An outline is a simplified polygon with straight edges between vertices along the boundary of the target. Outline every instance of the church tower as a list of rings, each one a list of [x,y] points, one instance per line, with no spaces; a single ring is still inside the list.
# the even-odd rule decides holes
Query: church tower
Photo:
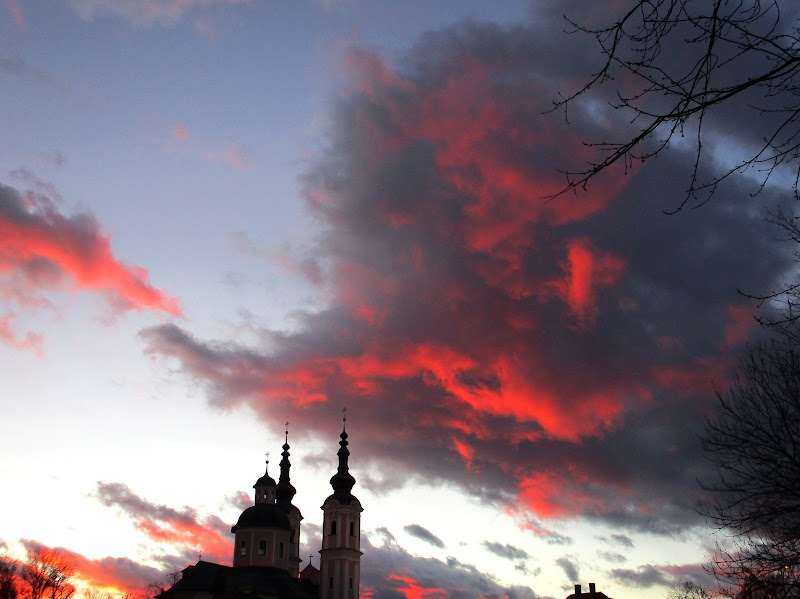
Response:
[[[321,509],[324,511],[320,568],[320,599],[359,599],[360,565],[360,515],[363,510],[358,499],[350,493],[356,481],[348,470],[349,453],[346,429],[346,417],[343,417],[343,430],[340,436],[340,448],[338,452],[339,464],[337,472],[330,480],[334,493],[326,499]]]
[[[286,422],[285,441],[283,446],[282,459],[280,463],[280,476],[277,484],[275,497],[277,505],[287,516],[291,529],[288,546],[288,569],[290,576],[296,578],[299,573],[299,567],[301,560],[299,556],[300,523],[303,518],[299,509],[291,503],[297,489],[290,483],[289,471],[291,466],[289,461],[288,422]]]
[[[289,570],[290,566],[290,549],[293,530],[290,519],[285,511],[276,504],[279,486],[268,474],[268,460],[267,470],[263,476],[258,479],[254,486],[255,492],[255,504],[244,510],[230,532],[235,534],[233,562],[234,567],[264,566]]]

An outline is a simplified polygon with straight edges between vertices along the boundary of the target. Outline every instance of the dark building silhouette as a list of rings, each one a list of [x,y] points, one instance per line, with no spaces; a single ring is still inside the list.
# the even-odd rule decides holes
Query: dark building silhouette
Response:
[[[299,542],[302,513],[292,503],[296,490],[290,483],[288,429],[283,447],[279,479],[277,484],[267,471],[254,483],[255,503],[243,511],[231,532],[235,535],[232,567],[200,560],[184,569],[180,580],[157,596],[164,599],[358,599],[360,578],[360,515],[363,510],[359,501],[351,492],[355,481],[348,468],[348,437],[344,425],[339,444],[337,473],[329,480],[334,491],[323,503],[322,546],[320,550],[320,570],[310,563],[300,572]]]
[[[589,583],[589,592],[581,592],[581,584],[576,584],[574,588],[575,588],[574,593],[569,595],[566,599],[610,599],[607,595],[601,592],[596,591],[595,583]]]

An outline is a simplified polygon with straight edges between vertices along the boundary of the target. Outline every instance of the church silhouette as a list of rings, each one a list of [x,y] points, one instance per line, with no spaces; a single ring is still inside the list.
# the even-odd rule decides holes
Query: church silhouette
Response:
[[[277,484],[267,471],[254,483],[255,503],[243,511],[231,531],[234,535],[233,566],[226,566],[201,560],[183,570],[180,580],[156,597],[164,599],[358,599],[360,576],[360,515],[363,509],[359,501],[351,492],[356,481],[348,469],[349,454],[345,418],[339,443],[337,471],[329,481],[334,491],[322,504],[323,520],[319,570],[310,563],[301,571],[299,554],[300,524],[303,517],[298,508],[291,503],[297,491],[290,481],[288,426],[280,464],[280,475]]]

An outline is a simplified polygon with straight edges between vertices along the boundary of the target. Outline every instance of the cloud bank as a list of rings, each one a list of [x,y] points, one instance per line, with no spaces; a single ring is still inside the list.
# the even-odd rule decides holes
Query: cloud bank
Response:
[[[327,149],[314,158],[301,183],[309,210],[319,221],[322,233],[315,253],[328,308],[300,314],[298,331],[262,331],[263,346],[245,346],[232,339],[203,339],[172,323],[141,331],[149,355],[169,359],[219,407],[250,406],[267,422],[290,412],[297,436],[331,435],[343,404],[352,412],[351,450],[399,486],[405,478],[455,484],[506,511],[537,534],[549,534],[531,522],[580,516],[626,529],[673,535],[696,523],[697,478],[705,475],[697,435],[713,405],[712,380],[724,385],[736,351],[757,332],[753,308],[736,289],[770,290],[792,264],[791,248],[778,244],[759,207],[779,203],[781,190],[765,189],[755,207],[743,189],[730,189],[726,199],[669,218],[663,214],[684,196],[680,177],[693,158],[676,149],[632,172],[608,172],[587,191],[547,200],[565,184],[558,171],[590,157],[581,140],[630,125],[598,112],[604,98],[588,98],[571,113],[569,126],[547,110],[561,89],[589,70],[585,47],[551,43],[562,22],[544,11],[535,24],[513,27],[468,23],[426,34],[405,58],[392,65],[375,53],[355,48],[346,57],[350,83],[332,107]]]

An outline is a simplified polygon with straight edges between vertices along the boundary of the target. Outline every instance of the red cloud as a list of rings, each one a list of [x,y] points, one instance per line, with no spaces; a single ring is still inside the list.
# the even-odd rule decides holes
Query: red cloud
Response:
[[[98,497],[105,506],[115,506],[132,519],[136,528],[145,534],[150,539],[160,543],[170,545],[183,552],[199,553],[218,562],[225,563],[231,559],[233,548],[229,533],[230,527],[214,515],[201,519],[191,507],[179,510],[163,505],[153,504],[135,494],[123,483],[99,483],[98,485]]]
[[[744,343],[752,336],[754,330],[758,328],[758,322],[755,317],[757,313],[750,304],[732,304],[727,307],[728,322],[724,326],[724,337],[722,349],[734,349],[741,346]]]
[[[124,594],[134,594],[142,592],[148,584],[160,581],[164,577],[164,572],[155,568],[138,563],[128,558],[107,557],[92,559],[62,547],[50,548],[32,540],[22,539],[21,542],[27,551],[42,551],[49,555],[55,556],[58,562],[63,562],[74,568],[74,575],[77,580],[87,586],[112,592],[120,592]]]
[[[6,2],[8,9],[12,14],[14,18],[18,28],[21,32],[26,33],[27,31],[27,24],[21,11],[16,1],[17,0],[6,0]]]
[[[77,289],[90,291],[100,294],[116,312],[131,310],[151,310],[178,316],[182,314],[178,302],[150,284],[147,271],[140,267],[126,265],[118,261],[111,251],[109,238],[90,215],[63,216],[49,197],[40,193],[21,194],[12,188],[0,185],[0,295],[9,303],[14,303],[28,311],[53,306],[45,295],[49,292]],[[2,336],[16,345],[32,344],[35,339],[29,336],[21,343],[10,329],[9,317],[14,315],[8,312],[2,319],[5,331]]]
[[[219,406],[249,402],[266,420],[289,403],[312,435],[345,403],[370,425],[359,433],[374,459],[473,487],[484,484],[488,497],[516,498],[526,510],[554,518],[583,513],[651,523],[660,509],[683,508],[696,481],[664,458],[696,461],[697,451],[678,444],[694,442],[713,374],[723,375],[727,361],[717,353],[726,334],[722,314],[735,291],[727,264],[754,226],[751,216],[730,212],[710,222],[719,244],[698,243],[707,235],[694,221],[665,220],[656,209],[649,216],[637,194],[673,193],[665,173],[649,170],[658,183],[619,177],[592,184],[592,191],[545,200],[565,183],[555,173],[572,159],[583,161],[588,155],[573,131],[542,115],[554,93],[546,82],[560,70],[530,49],[539,43],[529,31],[467,25],[426,38],[409,65],[396,69],[377,56],[355,51],[347,63],[356,82],[336,107],[329,148],[317,157],[304,178],[307,206],[324,224],[321,243],[310,258],[328,269],[316,279],[327,293],[329,308],[303,317],[294,332],[268,331],[269,348],[199,340],[174,324],[142,330],[149,353],[177,358]],[[744,255],[739,260],[749,275],[764,273]],[[585,127],[600,127],[595,115],[575,115]],[[648,487],[657,486],[670,497],[648,499]],[[700,417],[687,427],[688,414]]]
[[[407,599],[445,599],[449,596],[445,589],[434,587],[427,587],[420,585],[417,580],[408,575],[400,574],[389,574],[389,580],[397,581],[401,586],[397,586],[396,590],[402,594]]]
[[[134,521],[134,526],[152,540],[164,544],[171,545],[183,550],[193,550],[216,562],[226,562],[230,560],[233,550],[233,545],[230,539],[218,530],[210,526],[208,522],[163,521],[157,522],[145,518]]]
[[[619,280],[623,273],[625,264],[623,260],[607,252],[597,252],[588,239],[573,239],[568,242],[566,262],[562,266],[565,273],[565,279],[554,283],[554,287],[573,312],[580,327],[593,326],[598,309],[596,303],[596,299],[599,288],[611,286]]]
[[[175,140],[180,141],[186,141],[188,138],[188,132],[185,126],[181,123],[177,123],[173,125],[172,131],[172,135]]]

